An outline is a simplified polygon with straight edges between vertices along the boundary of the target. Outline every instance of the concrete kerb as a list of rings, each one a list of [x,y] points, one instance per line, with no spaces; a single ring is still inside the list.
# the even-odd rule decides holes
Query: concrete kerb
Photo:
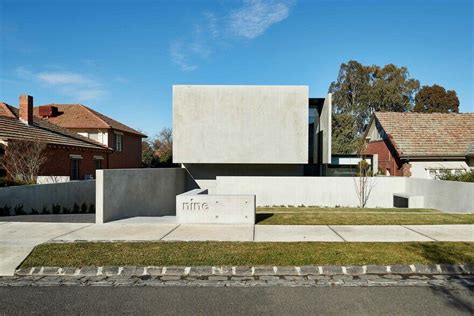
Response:
[[[65,267],[42,267],[20,268],[15,271],[15,276],[72,276],[76,277],[85,276],[111,276],[136,277],[149,275],[150,276],[178,276],[179,278],[194,277],[206,278],[210,276],[241,277],[252,276],[252,277],[271,276],[325,276],[346,275],[351,276],[376,275],[474,275],[474,264],[447,264],[425,265],[414,264],[412,265],[389,265],[345,266],[225,266],[114,266],[107,266]]]

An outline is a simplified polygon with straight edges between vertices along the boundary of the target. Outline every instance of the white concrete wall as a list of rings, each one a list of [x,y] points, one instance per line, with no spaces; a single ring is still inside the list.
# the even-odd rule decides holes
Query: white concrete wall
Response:
[[[120,169],[98,170],[96,173],[97,180],[96,199],[96,223],[102,223],[118,219],[139,216],[154,216],[175,215],[176,205],[176,195],[180,194],[186,191],[186,170],[181,168],[149,168],[145,169]]]
[[[356,184],[353,177],[217,177],[214,193],[219,194],[255,194],[257,206],[287,205],[300,206],[298,205],[313,206],[326,206],[330,207],[341,206],[357,207],[359,203],[356,192]],[[367,203],[367,207],[393,207],[393,193],[398,193],[405,192],[405,184],[406,178],[400,177],[373,177],[373,188],[372,193]]]
[[[471,183],[452,181],[432,180],[426,179],[406,178],[407,184],[407,193],[420,195],[424,195],[424,206],[428,208],[433,208],[449,212],[474,212],[474,183]]]
[[[322,163],[327,164],[331,163],[332,147],[332,94],[328,94],[325,99],[321,115],[320,122],[320,130],[323,134],[322,153],[323,157],[322,158]]]
[[[468,164],[464,161],[411,161],[410,164],[412,165],[411,169],[411,173],[412,173],[411,177],[417,178],[428,179],[433,179],[428,170],[437,170],[441,171],[448,170],[456,170],[464,172],[469,170]]]
[[[248,163],[252,164],[261,163],[289,164],[308,163],[308,114],[309,102],[307,86],[201,86],[179,85],[173,87],[173,162],[178,163]]]
[[[85,180],[83,181],[74,181],[63,183],[56,183],[6,187],[0,188],[0,207],[7,205],[11,207],[13,213],[13,207],[17,205],[23,205],[23,211],[30,214],[32,207],[40,212],[45,205],[51,213],[52,204],[58,204],[62,207],[72,208],[75,202],[80,206],[82,203],[95,204],[95,180]]]
[[[256,207],[255,200],[255,195],[211,195],[207,194],[207,190],[199,189],[186,192],[180,195],[176,196],[176,213],[178,223],[197,224],[255,224],[255,211]]]

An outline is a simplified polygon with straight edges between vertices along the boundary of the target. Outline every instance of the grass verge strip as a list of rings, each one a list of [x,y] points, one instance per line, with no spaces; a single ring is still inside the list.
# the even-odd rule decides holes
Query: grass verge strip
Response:
[[[95,266],[124,266],[128,265],[145,266],[169,266],[173,265],[190,266],[221,265],[341,265],[393,264],[428,264],[443,263],[454,264],[474,262],[474,243],[456,242],[421,242],[399,243],[337,243],[333,242],[323,243],[304,242],[294,243],[263,243],[241,242],[119,242],[113,243],[91,242],[82,243],[46,244],[37,246],[26,260],[22,263],[21,267],[46,266],[72,267]]]
[[[412,213],[414,214],[386,213],[375,214],[341,213],[305,213],[256,213],[257,224],[264,225],[414,225],[459,224],[474,224],[474,214],[450,214],[444,213],[422,214]]]

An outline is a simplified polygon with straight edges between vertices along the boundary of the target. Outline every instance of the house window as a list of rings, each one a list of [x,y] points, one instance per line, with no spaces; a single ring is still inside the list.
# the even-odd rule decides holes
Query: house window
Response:
[[[102,169],[102,162],[104,158],[101,156],[94,156],[95,169],[98,170]]]
[[[99,133],[88,133],[88,138],[93,140],[99,142]]]
[[[115,139],[115,147],[114,149],[119,152],[122,152],[123,146],[123,136],[122,134],[114,133]]]
[[[79,180],[80,170],[80,159],[82,158],[75,157],[71,157],[71,169],[70,180]]]

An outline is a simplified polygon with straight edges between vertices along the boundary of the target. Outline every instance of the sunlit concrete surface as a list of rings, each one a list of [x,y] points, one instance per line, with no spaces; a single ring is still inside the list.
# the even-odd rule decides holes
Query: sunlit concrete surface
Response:
[[[438,241],[457,241],[474,242],[474,225],[404,225],[408,228],[419,233],[430,237]]]
[[[181,225],[175,230],[165,237],[163,240],[172,241],[170,240],[178,241],[253,241],[254,225],[218,225],[214,224],[210,225],[200,224],[193,225],[192,223],[187,225]]]
[[[260,242],[291,242],[308,241],[306,242],[315,241],[313,242],[322,241],[342,241],[344,240],[326,225],[255,225],[255,241]]]
[[[398,242],[421,241],[434,241],[434,240],[423,235],[410,230],[400,225],[331,225],[330,227],[346,241],[353,242]]]

